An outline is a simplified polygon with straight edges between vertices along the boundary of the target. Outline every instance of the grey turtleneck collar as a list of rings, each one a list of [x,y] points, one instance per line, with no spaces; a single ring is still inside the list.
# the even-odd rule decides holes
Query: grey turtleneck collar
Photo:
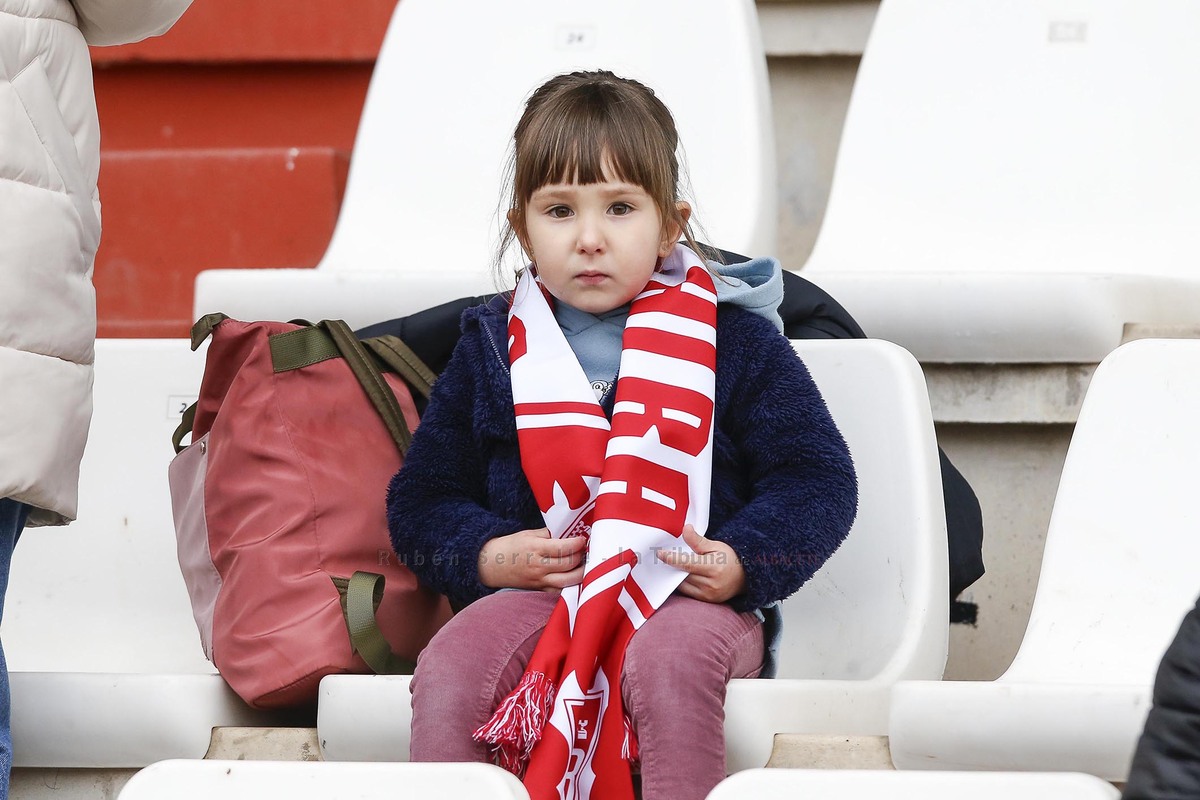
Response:
[[[596,316],[559,301],[554,302],[554,316],[600,400],[608,392],[616,378],[620,361],[622,336],[629,311],[628,304]],[[778,261],[769,257],[731,265],[707,262],[716,275],[714,282],[719,303],[727,303],[739,306],[770,320],[782,334],[783,326],[778,310],[783,297],[782,271]]]

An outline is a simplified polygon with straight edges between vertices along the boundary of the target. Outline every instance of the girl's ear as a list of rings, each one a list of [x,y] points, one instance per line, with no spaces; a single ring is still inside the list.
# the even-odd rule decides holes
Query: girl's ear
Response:
[[[523,215],[519,213],[518,209],[512,208],[507,213],[507,219],[510,226],[514,232],[522,249],[523,249],[530,261],[534,261],[534,256],[529,246],[527,238]]]
[[[690,204],[685,201],[677,201],[676,206],[676,214],[665,221],[663,235],[658,252],[659,257],[666,257],[670,253],[681,236],[689,221],[692,211]]]

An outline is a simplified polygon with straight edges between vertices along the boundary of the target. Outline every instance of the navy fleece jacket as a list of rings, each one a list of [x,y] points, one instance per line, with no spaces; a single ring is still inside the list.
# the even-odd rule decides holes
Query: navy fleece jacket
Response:
[[[760,316],[723,304],[718,311],[713,483],[708,537],[728,543],[743,562],[747,589],[729,603],[739,611],[758,609],[793,594],[840,545],[855,518],[858,488],[849,452],[816,387],[788,341]],[[487,304],[469,309],[463,314],[463,334],[445,371],[440,377],[402,469],[395,475],[388,492],[388,522],[395,551],[423,582],[462,606],[494,591],[480,583],[477,565],[482,545],[491,538],[545,526],[520,463],[506,348],[507,299],[500,295]],[[611,415],[612,393],[603,402]]]

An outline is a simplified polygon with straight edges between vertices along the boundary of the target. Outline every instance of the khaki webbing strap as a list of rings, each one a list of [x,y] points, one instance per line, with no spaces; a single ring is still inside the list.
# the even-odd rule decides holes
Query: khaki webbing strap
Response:
[[[216,326],[228,318],[224,313],[212,313],[201,317],[193,326],[191,332],[191,350],[196,351],[204,341],[209,337]]]
[[[181,421],[172,435],[172,443],[175,453],[180,453],[184,448],[182,444],[183,438],[192,431],[197,408],[197,403],[193,403],[185,409],[182,415]]]
[[[298,369],[333,358],[340,357],[341,353],[327,331],[320,327],[312,326],[272,335],[268,337],[272,360],[273,372],[278,373]]]
[[[408,383],[411,388],[428,399],[437,376],[401,338],[390,335],[385,335],[362,340],[364,344],[381,360]]]
[[[378,367],[365,348],[346,323],[340,320],[325,320],[318,325],[328,331],[338,349],[387,427],[401,455],[405,455],[411,443],[412,436],[395,395],[384,379]]]
[[[387,428],[400,454],[405,455],[411,442],[411,434],[395,396],[366,350],[343,320],[325,320],[318,324],[268,336],[271,351],[273,371],[279,373],[302,368],[334,358],[343,358]]]
[[[383,597],[385,579],[382,575],[357,570],[345,585],[345,618],[352,646],[376,674],[412,674],[416,664],[395,655],[379,628],[374,615]],[[334,578],[335,585],[342,580]]]

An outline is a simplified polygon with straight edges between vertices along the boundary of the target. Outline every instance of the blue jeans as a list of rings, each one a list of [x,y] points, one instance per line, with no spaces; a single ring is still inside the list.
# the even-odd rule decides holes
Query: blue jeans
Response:
[[[4,597],[7,587],[13,550],[28,517],[30,507],[9,498],[0,499],[0,619],[3,615]],[[12,757],[12,746],[10,724],[10,694],[7,667],[1,643],[0,646],[0,800],[7,800]]]

